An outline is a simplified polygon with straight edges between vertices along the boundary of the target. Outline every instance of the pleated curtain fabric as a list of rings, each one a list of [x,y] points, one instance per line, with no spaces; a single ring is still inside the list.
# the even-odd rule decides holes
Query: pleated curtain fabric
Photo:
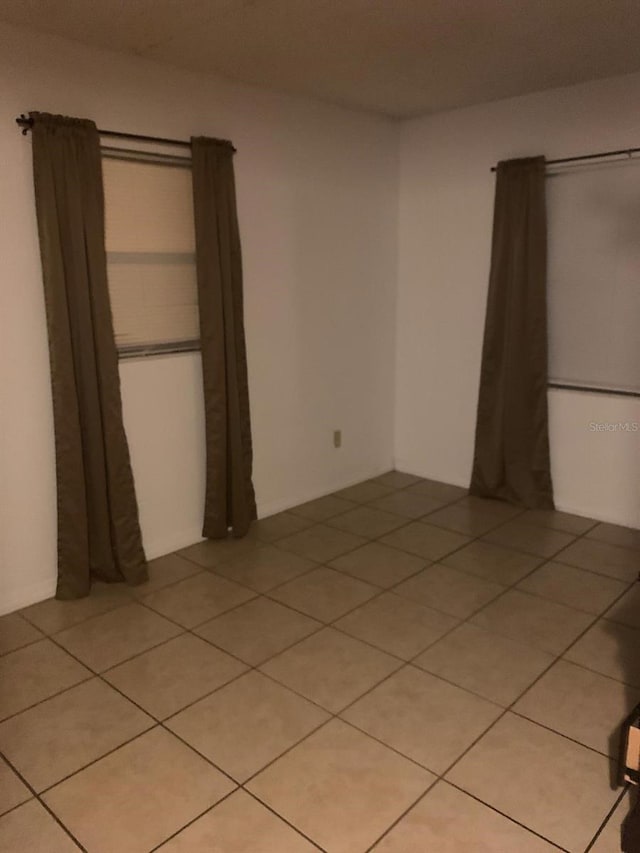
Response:
[[[247,365],[243,312],[243,289],[241,252],[237,213],[233,160],[234,148],[229,141],[200,137],[192,139],[192,165],[198,293],[205,411],[206,451],[206,483],[203,537],[217,539],[226,537],[230,529],[236,538],[245,535],[256,516],[256,507],[252,476],[252,446]]]
[[[34,183],[48,331],[55,435],[58,527],[58,568],[57,599],[73,599],[88,595],[93,578],[108,582],[125,580],[134,585],[147,579],[147,573],[128,447],[123,425],[118,365],[108,293],[104,239],[104,206],[99,137],[94,122],[32,112]]]
[[[470,491],[473,495],[504,500],[530,508],[552,509],[554,505],[549,452],[547,390],[547,350],[545,161],[543,157],[502,161],[497,167],[491,265],[483,347],[473,469]]]
[[[636,787],[633,796],[633,805],[630,812],[624,822],[622,832],[622,849],[623,853],[638,853],[640,850],[640,798]]]

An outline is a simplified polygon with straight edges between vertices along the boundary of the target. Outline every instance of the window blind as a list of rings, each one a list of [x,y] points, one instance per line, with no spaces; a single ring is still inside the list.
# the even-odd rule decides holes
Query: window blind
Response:
[[[547,175],[547,192],[549,249],[548,258],[549,368],[551,382],[619,391],[640,392],[640,353],[637,330],[640,325],[640,159],[578,166]]]
[[[155,163],[135,162],[103,158],[103,176],[105,199],[105,236],[108,280],[116,344],[121,355],[195,348],[199,335],[191,170]]]

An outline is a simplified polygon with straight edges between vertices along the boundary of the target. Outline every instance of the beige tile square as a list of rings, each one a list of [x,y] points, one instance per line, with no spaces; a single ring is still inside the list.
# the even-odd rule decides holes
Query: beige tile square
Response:
[[[311,526],[312,522],[299,516],[289,512],[282,512],[274,515],[259,519],[252,524],[249,535],[267,543],[274,542],[280,539],[305,529]]]
[[[466,494],[456,501],[454,505],[460,507],[464,507],[474,512],[489,514],[504,523],[523,513],[522,507],[514,505],[504,500],[487,498]]]
[[[484,540],[538,556],[550,558],[575,540],[575,536],[561,531],[524,522],[518,518],[504,524],[485,535]]]
[[[192,578],[187,579],[166,589],[160,590],[146,597],[144,601],[146,605],[161,614],[187,628],[191,628],[254,597],[257,593],[212,573],[201,573]]]
[[[131,593],[137,598],[142,598],[153,592],[196,574],[202,570],[196,564],[175,553],[171,553],[152,560],[148,563],[149,580],[147,582],[131,588]]]
[[[580,538],[562,552],[558,557],[561,562],[569,564],[630,583],[637,580],[640,569],[640,556],[637,550],[626,548],[592,539],[586,538]]]
[[[607,523],[599,523],[588,532],[587,536],[610,544],[628,548],[633,548],[640,549],[640,530],[633,528]]]
[[[373,501],[370,505],[376,509],[404,517],[405,521],[409,519],[417,519],[443,506],[446,501],[428,494],[400,490]]]
[[[90,677],[91,673],[83,666],[59,648],[49,640],[43,640],[12,652],[0,658],[0,720],[6,718],[35,704]]]
[[[515,704],[514,711],[536,722],[604,754],[617,758],[619,747],[619,731],[622,722],[640,701],[640,691],[561,659]]]
[[[521,590],[597,615],[601,614],[609,605],[625,591],[626,585],[619,581],[557,562],[547,562],[522,581],[518,586]]]
[[[462,547],[469,542],[469,537],[431,525],[418,522],[413,522],[391,533],[383,538],[382,543],[392,546],[432,561],[439,560],[446,555]]]
[[[434,781],[434,776],[337,719],[323,727],[277,761],[249,783],[249,789],[264,802],[324,849],[333,853],[364,853],[375,841]]]
[[[430,523],[474,537],[479,536],[502,524],[519,511],[509,505],[476,497],[469,497],[431,513],[424,520]]]
[[[182,635],[123,664],[105,673],[104,678],[159,720],[164,719],[246,671],[246,666],[203,640],[190,635]]]
[[[508,706],[554,661],[553,656],[540,650],[484,630],[470,624],[463,624],[421,654],[413,663],[422,668],[502,706]]]
[[[181,628],[173,624],[140,604],[130,604],[81,623],[56,635],[56,641],[95,672],[100,672],[165,641],[181,633]]]
[[[70,689],[0,724],[0,749],[35,790],[40,792],[153,726],[154,721],[129,701],[98,679],[94,678]]]
[[[330,566],[372,584],[385,588],[393,586],[401,581],[425,568],[429,561],[377,542],[371,542],[359,548],[332,561]]]
[[[589,848],[589,853],[620,853],[621,849],[621,842],[623,825],[631,811],[637,799],[638,787],[632,786],[623,793],[619,802],[615,810],[605,825],[594,844],[593,847]]]
[[[270,595],[277,600],[321,621],[330,622],[379,593],[379,589],[371,585],[342,573],[326,567],[320,567],[271,591]]]
[[[4,616],[0,617],[0,655],[15,650],[35,641],[42,639],[44,635],[37,629],[23,618],[17,613],[11,613]]]
[[[167,722],[169,728],[238,782],[242,783],[330,718],[329,714],[258,672],[252,671],[208,697],[191,706]]]
[[[24,617],[42,631],[48,634],[53,634],[79,623],[87,619],[124,605],[132,601],[132,594],[136,587],[130,587],[122,583],[108,584],[97,582],[92,585],[90,595],[81,599],[66,601],[59,600],[52,598],[39,602],[20,611]]]
[[[45,801],[86,849],[94,853],[146,853],[206,810],[233,789],[233,783],[167,731],[157,727],[56,786],[44,795]]]
[[[424,521],[440,527],[473,537],[478,537],[499,525],[503,521],[495,519],[484,513],[473,512],[467,507],[451,504],[426,515]]]
[[[442,562],[449,566],[506,586],[511,586],[528,574],[541,563],[542,558],[482,541],[475,541],[458,551],[443,558]]]
[[[515,715],[508,713],[497,722],[447,775],[448,779],[484,802],[572,853],[582,853],[615,801],[618,794],[609,787],[609,762],[605,757]]]
[[[344,719],[437,774],[443,773],[497,718],[503,711],[498,706],[416,668],[411,666],[405,666],[340,714]]]
[[[325,525],[319,524],[278,541],[278,546],[299,555],[320,563],[328,562],[366,543],[365,539]]]
[[[402,489],[408,486],[415,485],[423,480],[418,476],[403,472],[392,470],[376,477],[371,481],[395,489]]]
[[[18,805],[28,800],[32,797],[32,793],[23,783],[20,779],[6,763],[1,757],[0,760],[0,815],[14,808]]]
[[[243,790],[238,790],[158,849],[160,853],[225,853],[313,853],[318,849]]]
[[[257,666],[318,629],[321,623],[269,599],[261,597],[252,600],[243,605],[208,622],[196,629],[196,632],[210,642],[253,666]]]
[[[338,621],[335,626],[350,635],[369,643],[389,653],[404,659],[409,660],[458,624],[455,618],[394,594],[386,593],[367,603]]]
[[[395,590],[397,594],[411,600],[416,601],[460,619],[465,619],[502,593],[505,589],[500,585],[471,575],[440,564],[435,564],[400,584]]]
[[[391,587],[411,576],[416,574],[430,564],[430,561],[377,542],[368,542],[367,544],[331,561],[330,567],[359,579],[383,588]]]
[[[407,523],[406,519],[388,512],[366,506],[359,506],[347,512],[330,520],[329,524],[347,532],[368,538],[377,538]]]
[[[291,513],[316,522],[321,522],[354,508],[354,503],[332,495],[328,495],[291,508]]]
[[[528,644],[553,654],[561,654],[591,622],[592,616],[557,603],[545,600],[517,590],[510,590],[473,617],[471,621],[482,628]]]
[[[312,569],[316,563],[298,555],[270,545],[265,545],[227,563],[221,564],[214,569],[216,573],[259,592],[265,592],[279,585]]]
[[[247,536],[243,538],[229,537],[225,539],[206,539],[178,551],[178,555],[190,560],[204,568],[211,568],[223,562],[234,559],[249,552],[259,545],[260,541],[257,536]]]
[[[334,496],[358,503],[367,503],[383,497],[395,490],[394,487],[386,486],[372,480],[368,480],[357,484],[334,493]]]
[[[640,584],[636,583],[627,591],[625,595],[608,610],[606,614],[606,618],[612,621],[640,629]]]
[[[555,510],[527,510],[519,517],[519,521],[553,529],[576,535],[582,535],[596,524],[595,520],[582,516]]]
[[[461,499],[466,499],[468,495],[468,489],[466,488],[439,481],[427,479],[423,479],[409,486],[406,490],[410,493],[428,495],[439,500],[443,503],[449,503]]]
[[[79,848],[39,802],[32,800],[0,818],[0,853],[78,853]]]
[[[607,620],[601,619],[565,653],[565,658],[587,668],[640,689],[640,656],[637,651],[640,647],[640,630]]]
[[[558,849],[464,793],[444,782],[438,782],[425,796],[373,849],[377,853],[455,853],[535,853],[553,853]]]
[[[401,665],[400,661],[359,641],[330,628],[309,637],[261,666],[261,670],[283,684],[332,712],[336,713],[383,679]]]

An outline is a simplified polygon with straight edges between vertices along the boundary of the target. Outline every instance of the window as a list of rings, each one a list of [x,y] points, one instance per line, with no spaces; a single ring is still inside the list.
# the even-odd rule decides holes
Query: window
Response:
[[[621,161],[577,166],[547,175],[547,191],[549,242],[548,297],[549,311],[549,369],[551,382],[622,392],[640,392],[640,348],[637,331],[640,325],[640,158]]]
[[[198,348],[199,334],[191,171],[183,166],[102,157],[105,199],[105,233],[108,281],[116,344],[120,357]]]

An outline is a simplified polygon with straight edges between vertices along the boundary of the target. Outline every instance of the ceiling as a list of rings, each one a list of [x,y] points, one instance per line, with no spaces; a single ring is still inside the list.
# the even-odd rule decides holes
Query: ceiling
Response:
[[[87,44],[117,50],[267,88],[314,97],[334,103],[396,117],[414,116],[570,84],[640,70],[640,2],[636,0],[0,0],[0,19],[64,36]]]

